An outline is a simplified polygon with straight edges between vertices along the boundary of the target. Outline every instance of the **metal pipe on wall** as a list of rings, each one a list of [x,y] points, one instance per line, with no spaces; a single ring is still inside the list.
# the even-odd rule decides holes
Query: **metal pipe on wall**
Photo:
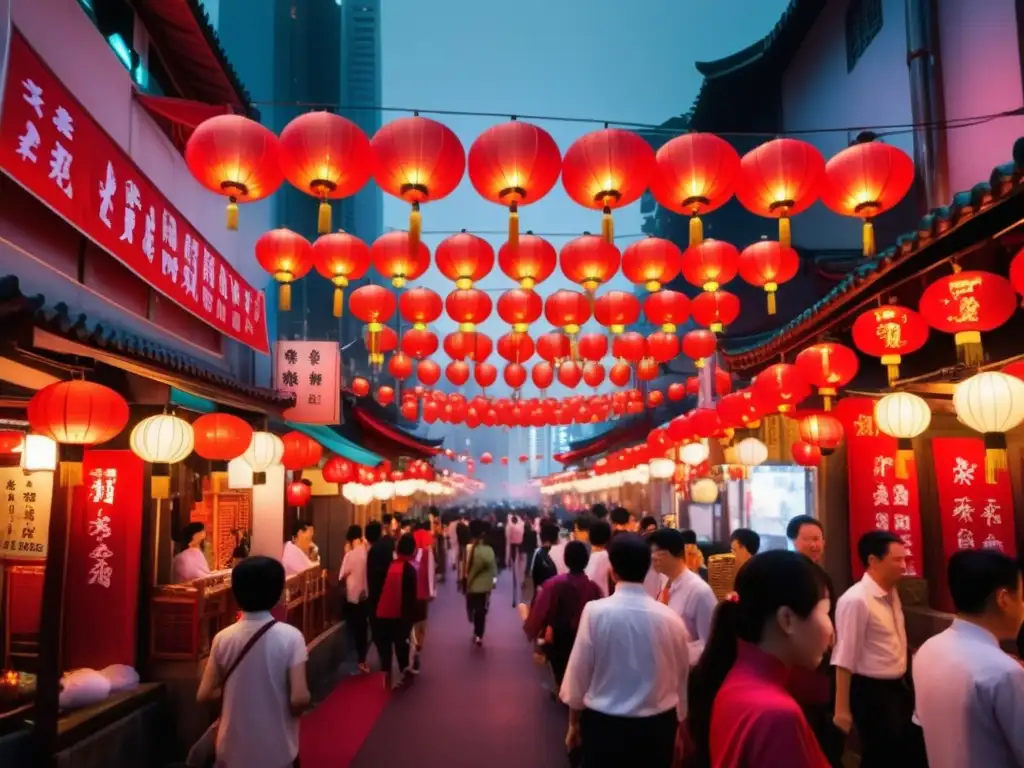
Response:
[[[947,205],[951,198],[949,187],[947,143],[943,125],[946,120],[939,41],[937,0],[906,0],[907,63],[909,72],[913,122],[921,126],[914,132],[914,159],[921,181],[919,191],[922,212]]]

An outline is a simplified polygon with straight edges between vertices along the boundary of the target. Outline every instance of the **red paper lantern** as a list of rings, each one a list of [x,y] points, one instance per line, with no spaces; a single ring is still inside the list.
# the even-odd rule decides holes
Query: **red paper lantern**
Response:
[[[573,143],[564,156],[562,166],[562,183],[569,197],[584,207],[602,210],[602,239],[612,244],[614,235],[611,211],[637,201],[646,189],[654,168],[654,151],[646,140],[634,133],[620,129],[607,128],[586,134]]]
[[[698,329],[688,332],[683,336],[681,346],[683,354],[694,360],[695,367],[699,369],[705,366],[705,359],[714,355],[717,348],[717,337],[710,330]]]
[[[192,423],[194,435],[194,450],[197,455],[210,461],[229,461],[242,455],[248,448],[252,440],[253,430],[249,424],[239,417],[224,413],[216,412],[201,416]],[[29,419],[31,424],[31,413]]]
[[[686,389],[684,384],[679,382],[672,382],[667,389],[667,393],[669,400],[674,401],[682,400],[686,395]]]
[[[548,132],[530,123],[514,120],[487,128],[470,146],[468,158],[468,173],[473,186],[481,196],[487,200],[509,208],[508,243],[513,250],[519,245],[519,222],[518,207],[540,200],[554,187],[561,170],[561,156],[557,144]]]
[[[831,410],[831,399],[836,396],[838,389],[848,384],[856,376],[859,366],[859,360],[856,353],[853,349],[837,343],[819,343],[806,348],[797,355],[794,362],[807,381],[817,388],[819,395],[823,397],[826,411]]]
[[[291,283],[304,277],[313,267],[313,253],[311,244],[302,236],[288,229],[280,228],[266,232],[257,239],[255,246],[255,254],[257,261],[264,270],[271,274],[279,286],[278,308],[288,312],[291,308]]]
[[[880,362],[887,367],[889,384],[893,384],[899,377],[899,365],[903,356],[917,351],[926,343],[929,332],[928,325],[922,316],[912,309],[895,305],[883,305],[863,312],[852,325],[852,339],[858,349],[868,355],[880,358]]]
[[[632,294],[622,291],[609,291],[595,300],[593,310],[594,316],[598,323],[607,328],[614,334],[620,334],[624,332],[626,327],[635,323],[639,319],[641,307],[637,298]]]
[[[552,332],[543,335],[537,339],[536,346],[537,354],[543,359],[549,363],[553,364],[569,357],[571,352],[569,339],[563,334],[559,332]]]
[[[331,233],[331,209],[328,200],[349,197],[359,191],[370,178],[373,160],[369,139],[356,124],[332,112],[318,111],[303,114],[290,121],[282,131],[279,140],[281,168],[289,182],[298,189],[320,200],[318,220],[318,234]]]
[[[492,364],[485,362],[480,362],[475,365],[474,370],[474,378],[476,382],[480,387],[485,389],[493,385],[497,379],[497,368]]]
[[[361,321],[367,325],[368,339],[368,350],[372,360],[376,360],[382,351],[379,341],[385,324],[395,312],[396,302],[392,292],[381,286],[371,284],[362,286],[353,291],[349,299],[349,306],[352,313]]]
[[[505,366],[503,376],[505,382],[511,389],[519,389],[525,384],[527,376],[526,370],[521,364],[515,363],[510,363]]]
[[[475,331],[477,325],[485,320],[490,316],[492,309],[492,303],[490,297],[481,290],[472,289],[458,289],[449,293],[445,301],[445,306],[449,317],[458,323],[460,332],[471,333]]]
[[[364,397],[368,395],[370,391],[370,382],[366,379],[362,377],[354,377],[351,383],[351,391],[358,397]]]
[[[465,333],[460,331],[446,335],[444,342],[444,350],[454,360],[468,359],[474,362],[483,362],[489,357],[493,349],[493,343],[487,335],[480,333]]]
[[[632,374],[632,370],[628,364],[621,362],[614,364],[610,369],[608,375],[609,380],[616,386],[623,387],[629,384]]]
[[[661,371],[659,363],[654,359],[650,357],[644,357],[636,366],[636,376],[639,381],[650,381],[654,379],[659,375]]]
[[[441,297],[429,288],[416,287],[402,292],[399,301],[399,310],[402,317],[405,321],[411,323],[416,330],[425,330],[428,324],[436,321],[440,316],[444,307]]]
[[[531,290],[517,288],[504,292],[497,301],[497,313],[502,320],[512,326],[514,331],[524,333],[529,329],[529,325],[539,319],[543,310],[543,302],[539,295]]]
[[[394,389],[391,386],[383,385],[378,388],[376,397],[377,401],[381,406],[386,407],[390,405],[394,401],[395,393]]]
[[[631,243],[623,252],[621,265],[624,276],[634,284],[645,286],[647,290],[652,292],[660,290],[662,286],[670,282],[679,274],[682,253],[674,243],[666,239],[649,236]]]
[[[579,332],[581,326],[590,319],[591,313],[590,303],[584,294],[568,290],[559,290],[547,298],[545,302],[545,318],[553,325],[562,329],[568,334],[573,335]]]
[[[777,241],[763,239],[744,249],[739,256],[738,268],[740,276],[744,281],[756,287],[762,287],[767,295],[767,308],[769,316],[776,314],[776,294],[778,286],[794,278],[799,270],[799,257],[796,251],[790,247],[783,246]]]
[[[519,283],[521,288],[530,290],[548,278],[553,272],[557,264],[557,256],[554,247],[544,239],[527,232],[525,236],[520,237],[518,247],[513,248],[508,242],[501,246],[498,253],[498,264],[503,273]]]
[[[724,395],[716,404],[723,426],[734,428],[756,428],[764,414],[763,408],[754,392],[748,389]]]
[[[370,249],[361,239],[344,232],[337,232],[320,236],[312,245],[312,256],[315,269],[324,277],[332,281],[335,287],[333,302],[333,317],[341,317],[343,310],[343,289],[349,285],[351,281],[356,280],[364,276],[370,265]]]
[[[799,421],[799,430],[802,441],[820,449],[822,455],[826,456],[831,455],[842,440],[844,432],[842,425],[838,418],[828,413],[807,415]]]
[[[566,361],[561,364],[557,371],[557,375],[559,382],[568,388],[572,389],[579,385],[582,378],[582,369],[575,361]]]
[[[597,362],[591,361],[585,364],[582,373],[583,381],[592,388],[597,389],[605,379],[605,371],[604,366]],[[560,369],[560,381],[561,379],[561,367]]]
[[[371,246],[371,258],[376,271],[389,280],[395,288],[403,288],[408,281],[417,279],[424,274],[430,265],[430,253],[428,247],[417,239],[414,245],[410,233],[402,231],[391,231],[377,238]]]
[[[981,333],[993,330],[1007,322],[1016,310],[1018,303],[1013,287],[1009,280],[993,273],[981,271],[957,271],[952,274],[941,277],[926,288],[920,299],[919,310],[930,326],[942,332],[954,334],[955,344],[964,364],[972,366],[980,365],[984,360]]]
[[[728,142],[711,133],[689,133],[674,138],[663,145],[656,154],[656,166],[651,182],[651,192],[660,205],[678,214],[691,216],[689,243],[692,247],[703,240],[703,230],[699,216],[719,208],[731,197],[735,188],[740,166],[740,158],[736,151]]]
[[[424,385],[429,387],[435,385],[440,378],[441,373],[440,366],[434,361],[430,359],[426,359],[420,361],[417,365],[416,371],[418,380]]]
[[[418,416],[418,403],[414,400],[407,400],[402,403],[399,410],[402,417],[408,420],[413,421],[417,420]]]
[[[684,294],[669,290],[663,290],[646,296],[643,307],[644,312],[649,322],[661,326],[661,330],[667,333],[675,333],[678,326],[683,324],[689,319],[691,302]]]
[[[413,362],[410,356],[402,352],[397,352],[391,356],[388,362],[388,373],[397,380],[402,381],[406,379],[412,374]]]
[[[741,159],[739,182],[735,194],[743,206],[753,213],[768,218],[779,219],[779,242],[786,247],[792,247],[789,217],[805,211],[817,200],[824,180],[825,162],[817,148],[804,141],[783,137],[767,142],[750,151]]]
[[[480,457],[480,463],[483,465],[489,465],[493,462],[493,458],[492,454],[488,452],[484,452]]]
[[[512,332],[499,338],[496,345],[499,356],[511,363],[523,363],[528,361],[534,353],[535,346],[531,338],[526,334]]]
[[[675,358],[679,352],[679,339],[674,335],[660,330],[649,335],[646,340],[646,351],[649,356],[659,363],[666,363]]]
[[[721,286],[729,282],[736,276],[738,270],[739,250],[730,243],[709,238],[696,245],[692,245],[682,254],[681,271],[685,280],[691,284],[701,288],[705,291],[715,291]]]
[[[343,484],[353,481],[355,470],[353,464],[348,460],[338,456],[333,456],[325,462],[322,472],[325,482]]]
[[[620,335],[614,338],[612,346],[612,355],[620,360],[632,363],[638,362],[644,355],[646,351],[646,339],[640,334],[636,332],[629,332]]]
[[[608,353],[608,341],[605,335],[598,333],[588,333],[580,336],[577,341],[577,351],[582,359],[598,362],[602,360]]]
[[[617,247],[594,235],[585,234],[566,243],[561,250],[559,260],[563,274],[572,282],[579,284],[587,293],[592,293],[602,284],[607,282],[618,272],[621,256]]]
[[[648,393],[647,404],[649,408],[656,408],[663,404],[664,400],[664,394],[658,390],[654,390]]]
[[[430,356],[436,352],[438,348],[438,341],[435,334],[426,330],[422,330],[412,329],[404,333],[401,342],[401,348],[404,353],[416,359],[423,359]]]
[[[272,132],[257,122],[238,115],[220,115],[204,120],[192,133],[185,147],[185,159],[190,171],[199,183],[211,192],[228,197],[227,216],[227,228],[234,231],[238,228],[238,203],[254,202],[272,195],[280,186],[283,181],[279,158],[279,140]]]
[[[446,375],[449,381],[456,386],[463,386],[468,380],[470,372],[468,364],[465,361],[460,360],[450,362],[446,368]]]
[[[734,294],[720,290],[713,292],[703,292],[693,299],[691,303],[692,318],[700,325],[708,328],[715,333],[721,333],[725,327],[733,322],[738,318],[740,310],[740,301]]]
[[[284,448],[281,462],[286,470],[297,471],[316,466],[322,457],[323,450],[319,443],[299,431],[291,431],[281,437]]]
[[[792,444],[791,450],[794,461],[799,465],[805,467],[815,467],[819,465],[823,451],[816,446],[811,445],[803,441],[797,441]]]
[[[702,439],[709,439],[718,435],[723,428],[718,412],[714,407],[697,408],[690,412],[688,416],[688,424],[693,433],[698,437]]]
[[[420,212],[420,204],[444,198],[456,189],[465,171],[465,152],[455,133],[439,122],[416,115],[391,121],[378,130],[370,142],[375,159],[373,176],[381,190],[411,204],[409,224],[409,248],[414,252],[419,248],[422,227]]]
[[[759,400],[764,404],[781,413],[786,413],[791,411],[811,394],[811,387],[797,366],[790,364],[779,363],[768,367],[754,377],[751,387]]]
[[[872,218],[891,209],[905,197],[913,184],[915,173],[913,161],[904,151],[876,140],[855,144],[839,152],[828,161],[825,167],[825,182],[822,189],[822,202],[836,213],[863,219],[863,255],[870,258],[876,252]]]
[[[462,230],[462,232],[448,237],[439,244],[435,252],[435,264],[442,275],[456,283],[457,289],[471,289],[474,282],[483,279],[494,267],[495,255],[492,246],[484,239]]]
[[[554,378],[554,370],[552,365],[548,362],[541,362],[532,366],[531,373],[531,378],[535,386],[540,390],[544,390],[552,385]]]
[[[53,383],[37,391],[27,404],[27,419],[34,433],[46,436],[60,444],[90,446],[107,442],[119,434],[127,424],[129,417],[129,407],[124,398],[114,390],[99,384],[82,380],[72,380]],[[247,441],[243,450],[249,446]]]
[[[287,505],[295,507],[305,507],[311,497],[311,485],[306,481],[296,481],[289,484],[286,491]]]

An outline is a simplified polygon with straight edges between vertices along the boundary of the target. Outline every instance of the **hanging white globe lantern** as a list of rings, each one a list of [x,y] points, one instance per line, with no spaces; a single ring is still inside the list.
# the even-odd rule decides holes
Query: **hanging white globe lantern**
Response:
[[[695,442],[684,445],[680,452],[680,457],[683,462],[689,466],[698,466],[707,460],[710,453],[709,448],[704,442]]]
[[[370,503],[373,499],[373,495],[370,487],[357,483],[347,483],[342,485],[342,495],[351,503],[356,506],[363,506]]]
[[[1017,427],[1024,419],[1024,382],[1014,376],[999,372],[991,371],[979,373],[958,384],[953,395],[953,405],[959,419],[967,426],[983,435],[986,451],[985,465],[987,482],[994,485],[997,472],[1007,469],[1005,433]]]
[[[896,392],[885,396],[875,403],[874,414],[875,423],[879,431],[886,435],[897,438],[897,453],[894,471],[897,479],[906,479],[908,475],[907,462],[914,457],[912,439],[927,431],[931,420],[931,411],[926,401],[917,395],[906,392]]]
[[[700,504],[713,504],[717,499],[719,494],[718,487],[714,480],[707,478],[700,478],[691,485],[690,492],[690,497],[692,502]]]
[[[131,450],[140,458],[153,465],[163,465],[164,470],[168,465],[179,463],[192,453],[194,446],[194,432],[192,426],[184,420],[176,416],[168,414],[160,414],[143,419],[132,430],[129,441]]]
[[[736,446],[736,456],[738,463],[744,467],[745,474],[749,476],[751,469],[764,463],[768,457],[768,450],[764,443],[756,438],[750,437],[739,442]]]
[[[279,465],[284,453],[284,446],[280,438],[272,433],[263,431],[255,431],[249,446],[241,457],[251,468],[253,472],[253,485],[264,485],[266,481],[266,472],[269,468]]]
[[[654,479],[663,480],[668,479],[673,477],[675,473],[675,463],[672,459],[664,458],[656,458],[649,461],[649,467],[650,477]]]
[[[388,481],[381,481],[370,486],[373,498],[379,501],[387,501],[391,499],[395,496],[395,483]]]

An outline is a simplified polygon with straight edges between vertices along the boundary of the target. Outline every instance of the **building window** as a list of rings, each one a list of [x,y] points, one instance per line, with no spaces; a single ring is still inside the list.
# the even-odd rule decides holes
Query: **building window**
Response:
[[[850,0],[847,8],[845,20],[846,49],[847,53],[847,72],[852,72],[856,64],[880,30],[883,22],[882,11],[882,0]]]

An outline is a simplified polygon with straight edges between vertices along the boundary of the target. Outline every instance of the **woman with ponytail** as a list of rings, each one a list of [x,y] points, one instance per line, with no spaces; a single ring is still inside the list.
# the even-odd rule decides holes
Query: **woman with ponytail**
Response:
[[[829,595],[820,569],[800,554],[778,550],[756,555],[741,568],[736,578],[734,599],[720,603],[713,621],[711,635],[699,662],[691,673],[689,688],[689,729],[697,752],[698,764],[715,768],[758,768],[777,765],[789,768],[828,768],[828,764],[799,706],[785,688],[790,668],[816,669],[832,640],[833,629],[829,616]]]

